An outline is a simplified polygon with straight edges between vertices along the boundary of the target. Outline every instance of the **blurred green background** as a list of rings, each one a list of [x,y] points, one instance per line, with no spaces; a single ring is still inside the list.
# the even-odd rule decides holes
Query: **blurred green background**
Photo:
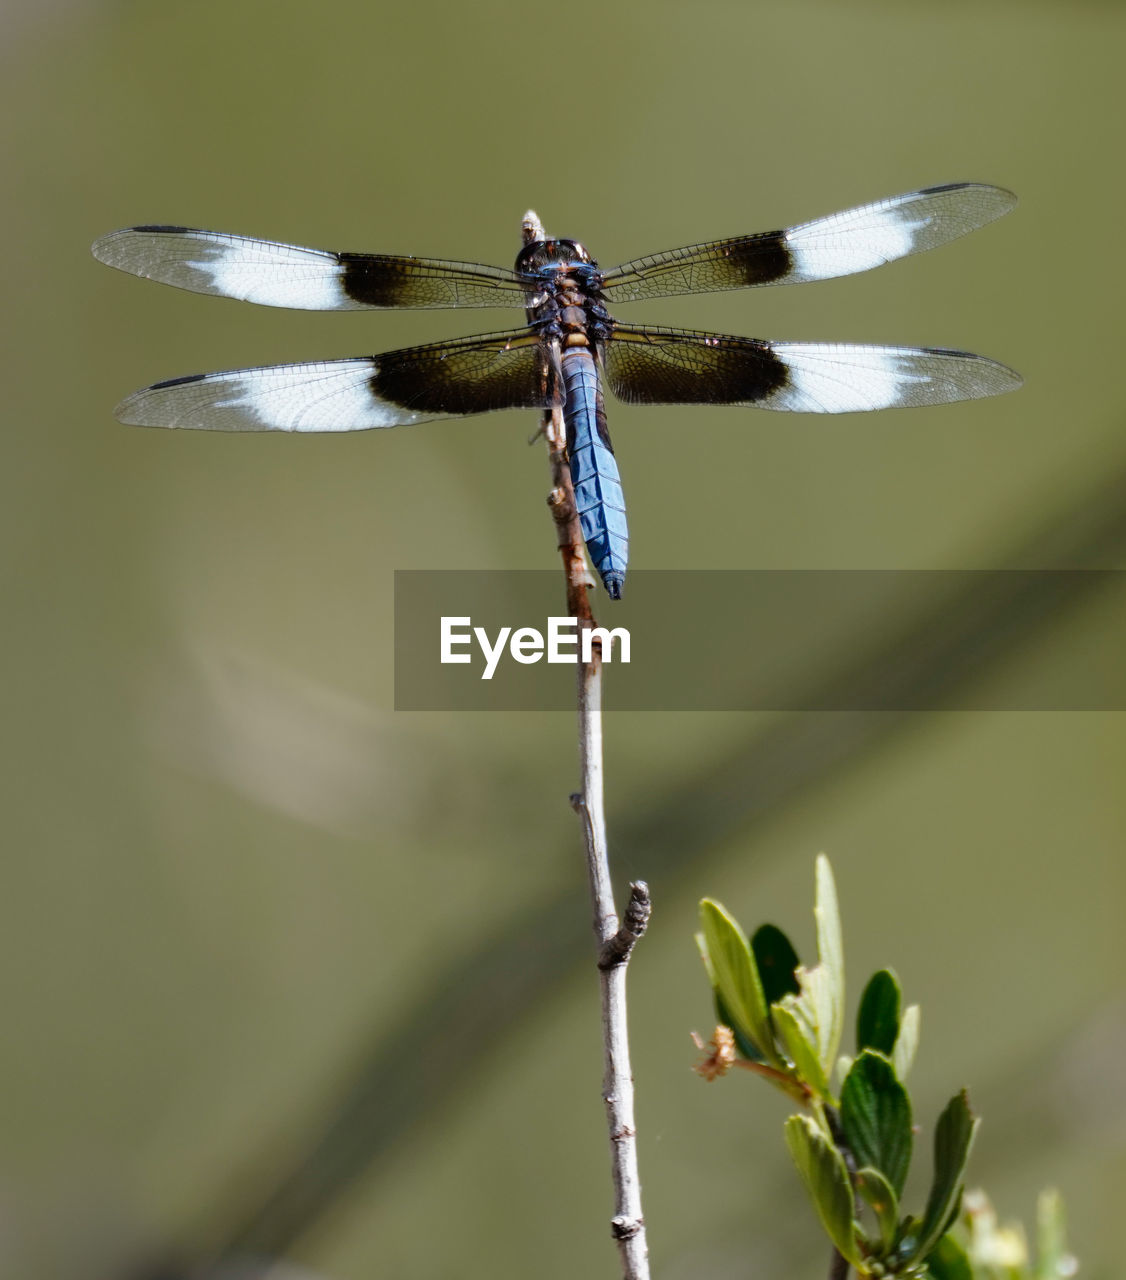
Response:
[[[768,229],[916,187],[969,178],[1011,186],[1022,198],[1015,215],[941,251],[868,275],[810,287],[672,300],[630,310],[631,318],[759,336],[960,346],[1012,363],[1027,379],[1017,396],[940,409],[815,421],[740,410],[611,409],[639,568],[1124,567],[1126,401],[1122,378],[1124,7],[1110,3],[577,3],[545,9],[506,4],[6,2],[1,13],[4,263],[5,551],[0,1272],[40,1280],[153,1278],[256,1251],[328,1278],[614,1274],[593,970],[577,826],[565,800],[578,775],[567,715],[396,715],[390,707],[393,569],[552,566],[546,465],[527,414],[336,438],[209,437],[119,427],[111,406],[142,383],[203,369],[359,354],[507,325],[494,313],[319,315],[233,305],[128,279],[92,261],[88,242],[119,225],[167,221],[319,245],[509,264],[527,206],[607,263],[703,239]],[[1122,714],[930,713],[911,717],[618,715],[607,723],[608,817],[618,876],[650,879],[655,921],[630,973],[642,1166],[654,1270],[662,1278],[823,1275],[827,1254],[780,1141],[784,1103],[744,1077],[704,1085],[687,1034],[712,1016],[691,938],[698,896],[715,895],[748,924],[774,917],[810,949],[813,855],[828,851],[839,881],[853,981],[890,962],[924,1012],[916,1088],[925,1121],[964,1083],[985,1118],[972,1169],[1006,1215],[1030,1216],[1038,1187],[1059,1184],[1089,1276],[1111,1275],[1126,1175],[1119,1086],[1126,1040],[1122,920],[1125,738]],[[985,679],[1046,652],[1083,654],[1108,642],[1096,598],[1035,610]],[[843,659],[879,665],[880,631]]]

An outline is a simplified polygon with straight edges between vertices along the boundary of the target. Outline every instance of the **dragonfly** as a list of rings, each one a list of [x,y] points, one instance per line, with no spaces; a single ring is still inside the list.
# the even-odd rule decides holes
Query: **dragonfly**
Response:
[[[329,311],[395,308],[516,307],[525,310],[524,327],[364,356],[194,374],[155,383],[124,398],[115,413],[127,424],[225,431],[332,432],[387,428],[513,408],[562,411],[576,509],[589,556],[611,598],[621,598],[627,569],[629,536],[620,474],[608,429],[602,384],[626,404],[741,405],[772,410],[834,414],[978,399],[1019,388],[1021,376],[1001,363],[965,351],[940,348],[776,341],[621,322],[610,316],[610,306],[670,296],[823,280],[858,273],[946,243],[1001,217],[1015,205],[1015,195],[999,186],[953,182],[901,194],[780,230],[728,238],[643,257],[603,270],[577,240],[548,237],[532,211],[524,219],[523,245],[511,270],[476,263],[326,250],[179,226],[144,225],[114,231],[94,242],[93,256],[112,267],[186,290],[278,307]]]

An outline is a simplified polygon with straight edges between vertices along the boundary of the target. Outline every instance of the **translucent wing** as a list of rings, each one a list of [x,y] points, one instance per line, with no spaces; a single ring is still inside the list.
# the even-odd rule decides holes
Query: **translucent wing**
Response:
[[[92,245],[94,257],[112,267],[187,290],[280,307],[315,310],[344,310],[382,308],[525,307],[526,291],[516,273],[484,265],[415,258],[326,251],[236,235],[172,226],[143,226],[114,231]]]
[[[925,348],[765,341],[696,331],[618,326],[603,352],[607,384],[621,400],[632,403],[744,404],[772,410],[839,413],[937,404],[1001,394],[1021,386],[1021,376],[1000,363],[962,351]]]
[[[529,329],[404,349],[370,357],[262,367],[196,375],[164,381],[131,394],[115,410],[119,420],[128,424],[226,431],[336,432],[390,427],[511,408],[539,408],[548,403],[538,353],[538,337]]]
[[[901,257],[931,249],[973,231],[1008,212],[1017,202],[1012,192],[985,184],[956,183],[899,195],[782,230],[696,245],[628,262],[603,273],[603,294],[608,302],[615,303],[680,294],[820,280],[869,270]]]

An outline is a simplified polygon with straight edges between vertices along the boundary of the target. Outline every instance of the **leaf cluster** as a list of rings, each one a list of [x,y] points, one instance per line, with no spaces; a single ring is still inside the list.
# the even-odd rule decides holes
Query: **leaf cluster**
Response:
[[[845,985],[842,935],[835,885],[828,859],[817,859],[815,912],[819,963],[804,968],[787,936],[776,925],[762,925],[749,940],[736,920],[717,901],[703,900],[697,940],[711,984],[719,1023],[713,1058],[700,1070],[712,1078],[736,1063],[764,1077],[805,1108],[785,1121],[785,1138],[805,1188],[835,1249],[864,1276],[932,1276],[936,1280],[971,1280],[975,1273],[951,1270],[953,1250],[962,1248],[947,1234],[960,1213],[964,1172],[977,1124],[963,1091],[952,1097],[934,1127],[932,1185],[921,1215],[903,1214],[900,1205],[914,1149],[913,1108],[904,1082],[915,1056],[919,1035],[919,1006],[903,1008],[900,984],[891,969],[878,970],[866,983],[857,1012],[855,1057],[838,1056],[845,1022]],[[832,1091],[833,1078],[841,1079],[839,1097]]]

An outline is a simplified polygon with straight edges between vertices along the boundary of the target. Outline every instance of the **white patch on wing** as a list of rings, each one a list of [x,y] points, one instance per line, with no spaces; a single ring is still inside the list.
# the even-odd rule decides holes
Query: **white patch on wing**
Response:
[[[295,246],[230,237],[226,241],[199,240],[200,255],[183,265],[207,278],[206,291],[264,305],[297,309],[330,310],[348,307],[349,300],[341,285],[341,268],[334,254]]]
[[[895,196],[798,225],[784,232],[784,240],[793,257],[796,269],[789,281],[825,279],[871,269],[904,256],[934,248],[968,233],[1011,210],[1016,200],[1010,191],[983,184],[959,183]]]
[[[927,225],[926,218],[919,220],[883,203],[837,214],[789,230],[784,238],[794,260],[797,277],[803,280],[825,279],[869,270],[914,252],[917,233]]]
[[[120,421],[136,425],[228,431],[338,432],[391,427],[429,420],[445,415],[412,411],[374,397],[370,381],[377,363],[367,358],[266,367],[212,374],[197,380],[181,381],[137,391],[120,404],[116,412]]]
[[[893,407],[914,407],[981,398],[1013,391],[1022,385],[1022,377],[1003,364],[968,353],[943,349],[778,342],[770,344],[773,353],[785,363],[789,372],[788,383],[763,400],[755,402],[758,407],[801,412],[835,413],[870,411]]]
[[[895,348],[868,348],[852,346],[773,343],[773,352],[785,361],[789,371],[789,385],[774,393],[763,406],[804,412],[835,413],[876,410],[891,407],[903,400],[905,384],[927,381],[926,374],[913,374],[903,367]]]
[[[95,257],[106,264],[137,275],[189,290],[281,307],[316,310],[354,309],[359,305],[349,299],[341,286],[342,269],[332,252],[230,234],[192,229],[161,229],[127,228],[100,238],[91,248]]]
[[[331,363],[309,366],[298,376],[283,369],[251,378],[228,380],[229,397],[216,402],[216,408],[243,408],[267,429],[294,431],[331,432],[394,426],[402,422],[403,412],[374,398],[370,391],[371,361],[359,361],[342,370]]]

